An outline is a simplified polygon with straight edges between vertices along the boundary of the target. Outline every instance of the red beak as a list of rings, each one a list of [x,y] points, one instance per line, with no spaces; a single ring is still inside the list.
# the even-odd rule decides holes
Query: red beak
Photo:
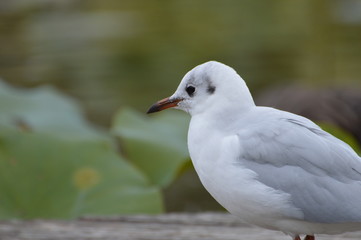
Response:
[[[147,114],[161,111],[165,109],[177,106],[178,104],[182,99],[175,99],[171,100],[168,96],[168,98],[163,99],[157,102],[151,106],[147,112]]]

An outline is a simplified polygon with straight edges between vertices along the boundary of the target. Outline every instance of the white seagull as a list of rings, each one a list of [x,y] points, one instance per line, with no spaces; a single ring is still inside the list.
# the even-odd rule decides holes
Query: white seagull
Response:
[[[296,240],[301,240],[300,235],[305,234],[305,240],[315,240],[314,234],[336,234],[349,231],[361,230],[361,159],[349,145],[326,132],[307,118],[287,112],[268,107],[256,106],[244,80],[230,67],[214,60],[197,66],[186,74],[173,95],[157,102],[149,109],[148,114],[172,107],[188,112],[191,116],[188,134],[188,149],[196,171],[202,183],[207,190],[223,207],[247,223],[269,229],[282,231]]]

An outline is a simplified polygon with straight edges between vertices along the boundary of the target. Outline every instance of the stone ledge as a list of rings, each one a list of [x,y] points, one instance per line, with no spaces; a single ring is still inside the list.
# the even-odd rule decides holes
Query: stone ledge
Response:
[[[234,217],[225,213],[203,213],[199,214],[189,213],[181,213],[177,214],[149,215],[120,216],[112,217],[84,217],[80,219],[71,221],[51,220],[36,220],[26,221],[20,220],[4,221],[0,221],[0,240],[7,240],[97,240],[193,240],[240,240],[244,239],[251,240],[290,240],[291,238],[280,232],[275,231],[271,231],[245,225],[240,222]],[[346,233],[342,235],[328,236],[325,235],[317,236],[316,240],[342,240],[361,239],[361,230],[360,232]]]

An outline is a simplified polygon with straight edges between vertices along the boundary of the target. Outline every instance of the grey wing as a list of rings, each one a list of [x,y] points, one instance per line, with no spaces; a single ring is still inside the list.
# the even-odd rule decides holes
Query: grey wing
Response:
[[[252,134],[242,133],[238,134],[243,150],[238,162],[257,173],[259,181],[268,186],[286,193],[290,195],[292,204],[303,212],[305,221],[328,223],[349,222],[361,222],[361,159],[347,144],[325,132],[309,120],[290,113],[286,118],[280,118],[268,123],[266,127],[259,128],[256,123],[253,129],[249,129]]]

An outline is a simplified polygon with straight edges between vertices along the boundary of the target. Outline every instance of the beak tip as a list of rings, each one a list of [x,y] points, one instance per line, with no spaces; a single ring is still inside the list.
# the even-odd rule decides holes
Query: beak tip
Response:
[[[160,111],[159,110],[159,108],[157,104],[155,104],[151,106],[146,113],[148,114],[152,113]]]
[[[175,99],[171,100],[170,98],[166,98],[157,102],[151,106],[147,112],[147,114],[148,114],[161,111],[165,109],[177,106],[177,104],[183,99]]]
[[[146,113],[149,114],[161,111],[162,109],[163,111],[162,106],[159,101],[155,103],[151,106],[150,107]]]

